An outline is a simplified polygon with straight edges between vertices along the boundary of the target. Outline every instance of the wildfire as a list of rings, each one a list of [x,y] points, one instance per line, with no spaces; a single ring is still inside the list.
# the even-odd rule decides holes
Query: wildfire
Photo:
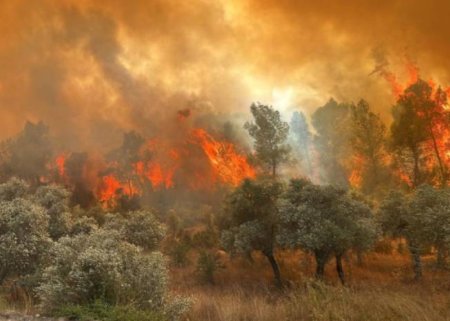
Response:
[[[253,178],[256,174],[254,168],[248,164],[246,157],[237,153],[233,144],[225,141],[217,141],[203,129],[194,129],[192,133],[195,139],[200,145],[207,156],[211,165],[214,169],[216,174],[221,181],[236,186],[241,183],[242,180],[246,178]]]
[[[361,188],[363,180],[363,176],[364,160],[363,158],[359,156],[355,156],[352,163],[352,170],[349,176],[348,180],[351,186],[355,188]]]
[[[59,176],[62,177],[66,176],[65,175],[65,168],[66,156],[63,154],[61,154],[56,157],[55,161]]]

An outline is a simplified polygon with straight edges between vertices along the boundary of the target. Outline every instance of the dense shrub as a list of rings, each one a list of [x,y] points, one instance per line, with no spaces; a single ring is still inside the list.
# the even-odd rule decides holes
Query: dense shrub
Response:
[[[175,266],[182,267],[186,266],[189,262],[187,255],[191,247],[189,243],[181,241],[180,242],[176,241],[175,241],[170,244],[170,247],[169,254],[172,260],[172,262]]]
[[[199,278],[202,282],[213,284],[215,283],[214,276],[217,270],[222,267],[222,266],[218,258],[213,254],[209,252],[202,251],[198,259],[197,264],[197,274]]]
[[[50,243],[47,231],[48,225],[48,217],[43,208],[27,200],[21,198],[17,198],[10,201],[0,201],[0,284],[10,275],[23,275],[34,272],[41,262],[45,257],[45,253]]]
[[[69,201],[70,193],[62,187],[55,185],[46,185],[38,188],[33,196],[33,201],[45,208],[47,213],[49,216],[49,234],[52,239],[56,240],[69,233],[71,222],[71,216],[68,205]]]
[[[154,250],[165,235],[165,228],[155,217],[152,212],[144,210],[138,210],[140,211],[129,212],[125,214],[109,214],[105,226],[106,228],[115,230],[119,232],[123,240],[147,250]]]
[[[164,257],[159,253],[155,252],[148,255],[143,255],[138,247],[123,241],[119,232],[115,231],[99,229],[91,234],[81,234],[71,238],[67,237],[62,238],[51,250],[52,260],[50,265],[45,269],[42,282],[37,290],[43,308],[48,311],[54,311],[65,305],[82,305],[91,304],[99,300],[109,305],[131,305],[137,308],[169,313],[172,318],[180,314],[186,307],[186,302],[182,300],[170,300],[167,291],[167,272]]]

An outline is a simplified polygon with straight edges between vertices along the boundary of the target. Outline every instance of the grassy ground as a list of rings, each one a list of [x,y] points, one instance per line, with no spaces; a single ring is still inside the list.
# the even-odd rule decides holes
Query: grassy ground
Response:
[[[393,255],[373,254],[366,256],[364,266],[360,267],[350,257],[345,264],[348,282],[346,288],[340,285],[334,272],[333,261],[327,267],[326,280],[323,284],[312,280],[314,264],[310,258],[298,252],[285,253],[277,254],[287,287],[280,291],[271,286],[271,271],[263,257],[255,255],[255,262],[251,263],[241,258],[224,261],[225,268],[217,273],[214,285],[200,285],[194,276],[194,266],[173,270],[174,290],[192,296],[195,302],[188,316],[191,321],[310,321],[384,321],[450,321],[450,272],[435,269],[432,257],[426,258],[424,278],[421,282],[414,282],[407,255]]]

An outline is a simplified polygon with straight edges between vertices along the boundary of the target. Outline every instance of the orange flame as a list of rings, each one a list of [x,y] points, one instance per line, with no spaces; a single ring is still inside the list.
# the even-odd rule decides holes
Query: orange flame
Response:
[[[236,186],[240,184],[243,179],[248,178],[254,178],[256,175],[255,169],[248,164],[246,157],[237,153],[233,144],[225,141],[217,141],[203,129],[194,129],[192,133],[194,137],[201,146],[216,174],[221,181]]]

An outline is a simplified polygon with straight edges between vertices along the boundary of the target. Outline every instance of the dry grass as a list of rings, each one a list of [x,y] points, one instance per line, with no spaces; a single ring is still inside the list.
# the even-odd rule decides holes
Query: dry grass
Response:
[[[226,268],[218,273],[216,279],[216,286],[201,286],[192,275],[192,267],[173,271],[174,290],[192,296],[195,302],[187,318],[192,321],[359,321],[450,321],[450,272],[433,269],[433,258],[426,258],[424,280],[419,283],[413,282],[408,256],[396,255],[371,254],[367,256],[363,267],[357,266],[353,257],[348,258],[345,266],[349,283],[347,287],[340,286],[334,271],[333,261],[327,267],[326,284],[312,281],[314,262],[307,256],[298,252],[285,252],[277,254],[282,272],[289,287],[280,292],[271,287],[271,271],[263,256],[254,255],[255,262],[251,263],[242,258],[225,261]]]
[[[305,284],[302,288],[292,289],[284,293],[274,293],[268,290],[250,291],[240,288],[224,290],[216,290],[206,289],[194,293],[195,303],[188,316],[188,320],[197,321],[331,321],[421,321],[450,321],[450,301],[448,297],[443,301],[432,295],[427,295],[402,289],[379,288],[371,286],[363,289],[337,287],[313,282]]]

